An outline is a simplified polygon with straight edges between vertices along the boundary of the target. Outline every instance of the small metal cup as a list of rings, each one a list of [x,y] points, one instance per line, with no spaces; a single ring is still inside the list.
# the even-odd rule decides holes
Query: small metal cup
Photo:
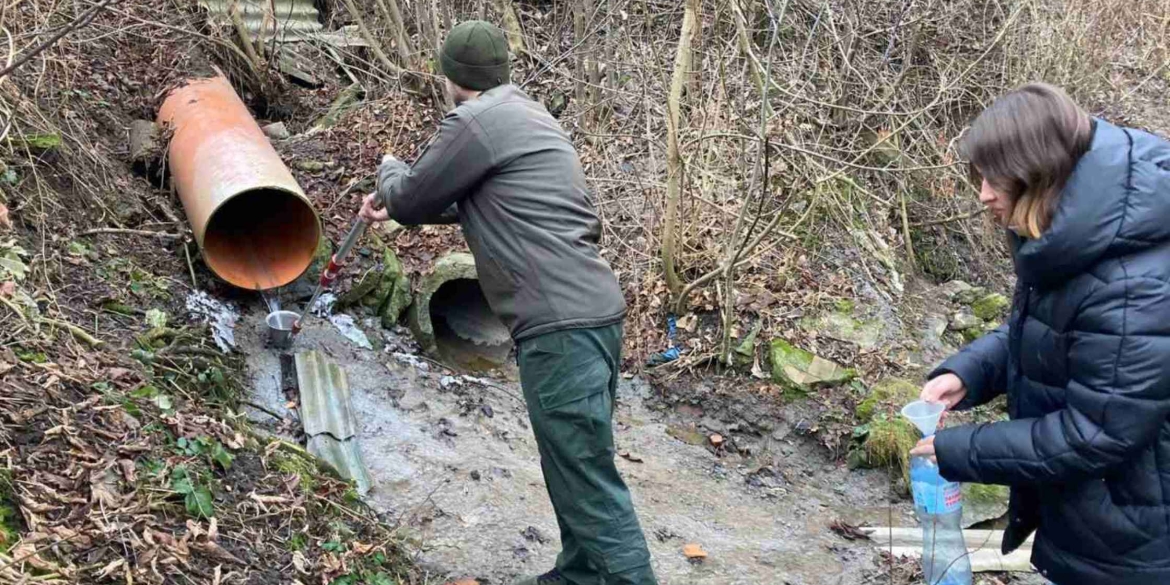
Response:
[[[290,311],[276,311],[269,314],[266,319],[266,323],[268,328],[268,341],[270,346],[281,349],[286,349],[291,347],[294,338],[293,331],[293,327],[299,316],[297,313]]]

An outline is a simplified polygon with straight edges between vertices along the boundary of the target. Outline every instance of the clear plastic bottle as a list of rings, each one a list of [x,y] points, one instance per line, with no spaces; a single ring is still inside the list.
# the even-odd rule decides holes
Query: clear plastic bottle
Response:
[[[913,457],[910,462],[911,487],[917,515],[923,527],[923,568],[927,585],[972,585],[972,574],[970,564],[962,532],[962,497],[961,484],[947,481],[940,476],[938,466],[925,457]]]

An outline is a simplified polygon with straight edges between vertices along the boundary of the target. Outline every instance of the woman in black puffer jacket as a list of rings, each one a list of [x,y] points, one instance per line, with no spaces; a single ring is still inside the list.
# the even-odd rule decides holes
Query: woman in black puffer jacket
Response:
[[[934,372],[921,397],[964,410],[1007,392],[1010,421],[945,429],[919,444],[913,453],[936,456],[942,475],[949,480],[1011,485],[1010,522],[1002,545],[1005,553],[1016,548],[1036,530],[1032,561],[1045,577],[1059,585],[1170,585],[1170,144],[1156,136],[1091,118],[1059,89],[1034,83],[1002,96],[975,121],[963,144],[984,203],[1009,230],[1017,282],[1009,324],[969,345]]]

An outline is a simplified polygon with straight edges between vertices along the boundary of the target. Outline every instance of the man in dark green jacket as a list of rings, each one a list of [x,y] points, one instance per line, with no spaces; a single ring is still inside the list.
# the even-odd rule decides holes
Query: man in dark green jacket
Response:
[[[440,63],[457,107],[443,119],[436,139],[411,166],[388,157],[379,168],[378,191],[366,198],[360,215],[375,222],[392,218],[406,225],[458,221],[475,259],[479,279],[488,302],[516,339],[522,386],[541,457],[542,469],[561,531],[562,551],[552,572],[522,581],[517,585],[655,585],[646,543],[627,489],[615,466],[612,423],[626,305],[614,273],[599,254],[600,222],[589,199],[580,160],[568,136],[546,109],[509,83],[507,44],[503,31],[490,24],[474,20],[454,27],[441,50]],[[385,209],[374,209],[380,199]]]

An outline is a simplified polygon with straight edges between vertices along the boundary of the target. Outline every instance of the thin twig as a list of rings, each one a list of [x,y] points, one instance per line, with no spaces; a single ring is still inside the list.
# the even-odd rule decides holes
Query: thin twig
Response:
[[[5,77],[53,45],[64,36],[76,30],[89,24],[96,16],[100,12],[108,6],[122,0],[103,0],[99,3],[48,39],[20,56],[0,71],[0,79]]]
[[[953,216],[941,219],[922,222],[917,222],[908,224],[908,228],[916,228],[936,226],[965,220],[973,218],[983,214],[987,210],[981,208],[968,213]]]
[[[118,234],[135,235],[165,239],[182,239],[183,235],[166,232],[157,232],[146,230],[115,228],[97,228],[80,233],[79,236],[89,236],[103,234]]]

